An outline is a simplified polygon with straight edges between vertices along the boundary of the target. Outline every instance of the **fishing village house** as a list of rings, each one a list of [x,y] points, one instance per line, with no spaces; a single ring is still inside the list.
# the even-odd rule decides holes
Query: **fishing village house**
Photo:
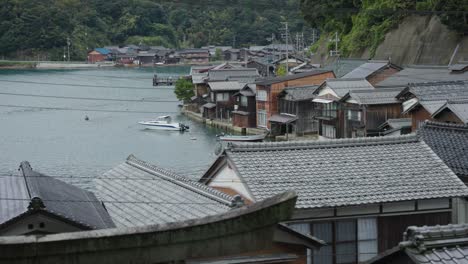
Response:
[[[381,135],[382,130],[381,126],[391,119],[395,120],[403,117],[402,112],[402,106],[400,101],[395,98],[401,92],[402,88],[379,88],[381,89],[358,90],[351,91],[341,98],[339,102],[339,108],[342,109],[341,114],[338,118],[343,120],[337,123],[342,124],[340,135],[344,138],[368,136],[376,136]]]
[[[403,113],[412,118],[412,132],[416,131],[423,124],[425,120],[435,120],[434,115],[439,113],[438,117],[447,122],[463,123],[453,111],[438,111],[440,108],[445,109],[447,102],[453,100],[468,99],[468,82],[457,81],[455,82],[440,82],[418,83],[409,84],[397,97],[403,103]]]
[[[93,63],[106,61],[112,59],[111,52],[111,51],[105,48],[95,48],[94,50],[88,53],[87,60],[88,63]]]
[[[259,74],[263,77],[271,77],[275,76],[275,66],[266,58],[254,58],[256,59],[251,59],[247,62],[246,67],[249,68],[254,68],[258,70]]]
[[[464,124],[468,124],[468,99],[453,99],[446,102],[443,106],[433,113],[431,117],[435,120],[442,122],[449,123]]]
[[[314,93],[316,96],[312,101],[315,103],[314,108],[318,110],[317,118],[319,121],[319,135],[329,138],[342,138],[346,137],[344,131],[349,131],[344,129],[345,122],[344,121],[344,112],[347,109],[343,109],[340,104],[340,99],[342,98],[351,91],[364,90],[371,90],[375,88],[366,80],[361,78],[356,79],[328,79],[319,86]],[[353,118],[360,119],[358,111],[355,110]],[[363,129],[354,131],[356,136],[364,136],[365,134],[357,133]]]
[[[409,227],[402,235],[403,241],[399,243],[399,246],[393,248],[379,255],[368,262],[370,264],[423,264],[430,263],[434,264],[457,263],[465,263],[468,258],[468,224],[458,224],[454,225],[414,226]]]
[[[467,152],[468,148],[468,125],[456,124],[452,124],[430,121],[426,121],[417,132],[417,135],[424,140],[427,144],[445,163],[465,184],[468,184],[468,156]]]
[[[247,84],[238,92],[234,94],[235,100],[237,105],[236,109],[232,112],[232,126],[242,128],[242,132],[246,132],[247,128],[256,128],[256,84]]]
[[[200,181],[216,189],[240,194],[247,201],[257,202],[285,190],[296,190],[298,197],[295,212],[288,223],[300,226],[302,231],[324,240],[328,244],[317,251],[311,251],[309,256],[311,263],[352,263],[363,262],[397,245],[401,240],[401,235],[408,226],[439,225],[466,222],[465,200],[460,198],[468,196],[468,188],[454,173],[428,146],[425,142],[413,134],[396,137],[374,137],[318,141],[277,142],[257,143],[231,143],[219,156],[203,176]]]
[[[379,131],[380,129],[379,135],[385,136],[389,136],[402,135],[411,133],[411,125],[412,121],[411,118],[401,118],[391,119],[391,118],[379,126]]]
[[[225,61],[237,61],[241,59],[240,53],[240,49],[234,49],[233,48],[223,51],[223,57]]]
[[[284,118],[289,120],[294,117],[281,115],[278,111],[278,96],[285,88],[289,87],[321,84],[326,79],[336,77],[332,71],[318,70],[297,74],[264,79],[256,82],[256,92],[257,126],[258,128],[271,129],[271,124],[270,119],[277,120],[277,118]]]
[[[284,57],[278,59],[272,62],[273,66],[274,64],[276,69],[277,69],[281,66],[286,66],[286,64],[288,65],[288,69],[292,69],[306,62],[305,61],[305,60],[293,55],[289,54],[287,59]]]
[[[287,139],[291,133],[298,136],[303,136],[307,134],[318,134],[318,122],[315,118],[317,114],[315,108],[314,110],[312,100],[315,96],[314,93],[318,85],[309,86],[289,87],[284,89],[278,96],[278,107],[280,115],[270,118],[271,126],[272,124],[271,130],[274,135],[286,135]]]
[[[31,168],[29,162],[25,161],[20,164],[18,176],[14,175],[10,175],[0,176],[0,237],[5,236],[28,235],[39,235],[111,228],[116,227],[106,209],[93,193],[84,190],[54,178],[35,171]]]
[[[104,201],[105,206],[117,227],[124,228],[140,226],[169,224],[228,213],[237,208],[245,207],[244,202],[240,196],[232,196],[198,182],[192,177],[181,176],[171,171],[149,163],[130,155],[126,161],[100,176],[95,181],[99,195]],[[302,253],[308,248],[317,249],[325,244],[317,238],[305,235],[283,224],[279,224],[273,230],[275,234],[275,239],[271,248],[263,251],[257,250],[249,252],[248,247],[256,248],[248,244],[243,247],[246,253],[241,256],[218,256],[219,260],[227,261],[235,259],[252,263],[263,263],[267,261],[283,263],[305,263],[305,257]],[[123,195],[120,194],[125,194],[125,199],[133,203],[118,203]],[[196,259],[188,263],[199,263]],[[216,232],[214,228],[209,232]],[[227,236],[222,238],[225,241]]]
[[[180,58],[180,62],[186,64],[205,64],[209,63],[210,55],[209,50],[203,49],[187,49],[178,51]]]
[[[386,79],[393,75],[402,70],[402,68],[398,66],[387,61],[381,61],[371,60],[359,66],[340,78],[348,79],[349,78],[355,79],[353,78],[364,78],[370,83],[375,86],[377,83],[381,82]]]

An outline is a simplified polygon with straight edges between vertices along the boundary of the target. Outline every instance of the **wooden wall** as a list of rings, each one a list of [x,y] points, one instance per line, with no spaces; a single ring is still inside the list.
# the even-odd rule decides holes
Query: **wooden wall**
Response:
[[[412,132],[414,132],[417,130],[417,126],[418,122],[421,122],[427,120],[433,120],[429,112],[424,108],[420,106],[418,107],[410,113],[412,121]]]
[[[401,70],[391,67],[385,69],[371,75],[367,77],[368,82],[372,84],[374,86],[378,84],[380,82],[395,74]]]
[[[464,122],[457,117],[452,111],[446,109],[444,110],[436,116],[435,120],[440,122],[451,123],[464,124]]]

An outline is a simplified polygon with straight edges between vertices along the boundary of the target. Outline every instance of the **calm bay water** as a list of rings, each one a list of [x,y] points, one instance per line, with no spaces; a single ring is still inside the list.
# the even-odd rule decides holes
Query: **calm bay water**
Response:
[[[0,70],[0,175],[15,174],[21,161],[28,160],[34,169],[51,176],[72,177],[77,179],[64,179],[87,189],[93,189],[92,179],[124,161],[130,153],[144,160],[197,178],[215,158],[214,151],[217,131],[191,121],[181,114],[172,87],[152,87],[153,69],[131,69],[105,68],[88,70]],[[152,131],[144,129],[136,122],[166,114],[171,115],[174,122],[181,122],[190,126],[190,132],[183,133],[168,131]],[[188,74],[189,67],[158,68],[158,75]],[[135,100],[145,99],[162,102],[134,102],[103,100],[86,100],[82,98],[95,98]],[[76,97],[73,99],[66,99],[61,97]],[[89,117],[89,121],[84,120],[85,115]]]

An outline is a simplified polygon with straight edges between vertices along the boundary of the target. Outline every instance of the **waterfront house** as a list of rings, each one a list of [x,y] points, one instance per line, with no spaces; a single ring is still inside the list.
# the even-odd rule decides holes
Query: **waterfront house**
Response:
[[[413,134],[396,137],[374,137],[318,141],[305,141],[250,143],[232,143],[221,153],[202,177],[200,181],[221,191],[225,190],[242,195],[246,201],[258,202],[284,190],[294,190],[299,194],[295,212],[289,222],[302,226],[303,230],[323,240],[327,243],[320,251],[313,251],[310,257],[313,263],[352,263],[363,262],[397,245],[401,239],[401,235],[408,226],[458,223],[466,221],[465,208],[465,200],[460,198],[468,196],[468,189],[447,165],[430,149],[426,143]]]
[[[149,65],[151,66],[155,64],[156,57],[156,53],[153,53],[145,51],[141,51],[137,54],[136,59],[137,60],[139,65]]]
[[[441,82],[419,83],[414,83],[407,86],[397,97],[403,103],[403,113],[409,115],[412,119],[412,132],[416,131],[424,122],[426,120],[434,120],[433,115],[437,113],[449,100],[453,100],[468,99],[468,82],[456,81],[451,82]],[[443,111],[440,116],[443,120],[452,121],[456,121],[458,118],[453,111]]]
[[[447,101],[444,105],[431,115],[433,119],[440,122],[460,124],[468,124],[468,99],[462,99],[460,100],[454,99]],[[468,85],[467,88],[468,90]]]
[[[385,122],[379,126],[380,134],[380,135],[385,136],[389,136],[402,135],[411,133],[411,118],[397,118],[395,119],[389,119]]]
[[[468,184],[468,157],[467,153],[468,147],[468,125],[452,124],[442,123],[440,122],[426,121],[418,131],[417,133],[447,165],[465,184]]]
[[[43,235],[47,234],[71,232],[109,228],[116,227],[105,208],[93,193],[84,190],[49,176],[40,173],[33,170],[28,162],[25,161],[20,164],[19,171],[19,175],[4,175],[0,176],[0,236],[31,235]]]
[[[171,171],[149,163],[130,155],[126,161],[100,176],[95,181],[99,195],[105,200],[104,204],[118,228],[127,228],[141,226],[169,224],[173,226],[190,220],[194,223],[202,222],[204,217],[210,217],[219,220],[226,219],[223,215],[237,215],[241,212],[236,208],[242,208],[241,211],[249,211],[240,196],[232,196],[200,183],[194,178],[179,175]],[[204,254],[196,253],[190,256],[192,263],[206,263],[204,261],[224,260],[225,261],[238,259],[246,261],[269,261],[293,263],[305,263],[305,257],[303,253],[308,249],[317,249],[325,244],[320,240],[294,230],[295,226],[289,227],[283,224],[278,224],[274,227],[270,228],[270,232],[275,232],[274,239],[268,236],[257,234],[247,228],[253,224],[239,219],[237,225],[244,226],[246,232],[250,233],[251,239],[259,239],[265,242],[269,239],[273,239],[271,247],[267,246],[266,251],[258,250],[256,245],[250,244],[243,246],[244,256],[233,256],[223,252],[208,259],[196,260]],[[221,230],[212,227],[205,231],[210,235]],[[224,234],[218,238],[228,242],[231,234]],[[123,193],[127,203],[119,203]],[[251,219],[261,219],[259,215]]]
[[[316,70],[298,74],[296,74],[264,79],[256,82],[256,89],[257,94],[256,99],[257,107],[257,127],[270,129],[271,127],[270,119],[274,116],[279,114],[278,109],[278,95],[286,88],[296,86],[317,85],[329,78],[334,78],[335,76],[332,71],[320,70]]]
[[[233,126],[243,128],[252,128],[256,127],[256,88],[255,84],[247,84],[238,92],[234,94],[236,105],[234,111],[232,111],[232,122]]]
[[[205,49],[186,49],[178,51],[178,53],[180,57],[180,62],[186,64],[205,64],[209,63],[210,55],[209,50]]]
[[[318,116],[316,117],[319,121],[319,134],[324,137],[331,138],[346,138],[346,131],[354,129],[345,128],[344,115],[345,108],[344,110],[340,104],[340,99],[347,95],[351,91],[368,90],[373,90],[374,88],[368,81],[362,78],[356,79],[328,79],[317,88],[315,92],[316,97],[312,100],[315,104],[314,108],[318,110]],[[361,129],[355,128],[356,137],[364,136]],[[353,118],[359,119],[359,112],[355,110]]]
[[[368,81],[373,85],[375,85],[402,70],[402,68],[388,61],[383,61],[371,60],[354,69],[340,78],[364,78]]]
[[[234,94],[240,91],[246,84],[235,81],[218,81],[216,82],[208,82],[208,90],[210,102],[215,104],[216,113],[215,116],[218,119],[223,119],[230,120],[232,117],[232,111],[234,111],[234,105],[236,105]]]
[[[387,122],[388,119],[395,119],[403,117],[402,112],[402,106],[400,101],[395,98],[401,92],[402,88],[379,88],[381,89],[357,90],[352,90],[340,99],[339,107],[341,110],[338,123],[341,130],[339,134],[344,138],[363,136],[376,136],[381,135],[381,128],[380,126]]]
[[[279,115],[271,118],[270,120],[271,124],[271,133],[274,135],[287,135],[291,133],[300,136],[307,134],[318,134],[318,121],[315,119],[317,112],[311,100],[315,97],[314,93],[318,85],[311,85],[307,86],[288,87],[278,94],[278,109]]]
[[[109,49],[103,48],[95,48],[94,50],[88,53],[87,59],[88,63],[93,63],[106,61],[111,59],[111,52]]]
[[[425,264],[429,263],[433,264],[460,263],[464,263],[468,258],[468,224],[459,224],[457,225],[443,225],[423,226],[419,227],[415,226],[410,226],[401,236],[403,238],[399,245],[383,253],[367,262],[369,264]]]
[[[258,70],[259,74],[263,77],[270,77],[275,76],[275,66],[270,62],[269,62],[267,58],[257,58],[255,59],[251,59],[247,62],[246,67],[249,68],[254,68]]]

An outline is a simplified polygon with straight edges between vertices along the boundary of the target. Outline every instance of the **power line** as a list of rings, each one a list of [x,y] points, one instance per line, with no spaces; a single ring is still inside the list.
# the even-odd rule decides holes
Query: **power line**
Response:
[[[76,97],[60,96],[48,95],[30,94],[16,93],[0,92],[0,95],[22,96],[31,97],[47,98],[66,99],[86,100],[107,101],[128,102],[144,102],[148,103],[161,102],[180,102],[177,100],[145,100],[144,98],[140,99],[126,99],[110,98],[106,98],[84,97]]]

